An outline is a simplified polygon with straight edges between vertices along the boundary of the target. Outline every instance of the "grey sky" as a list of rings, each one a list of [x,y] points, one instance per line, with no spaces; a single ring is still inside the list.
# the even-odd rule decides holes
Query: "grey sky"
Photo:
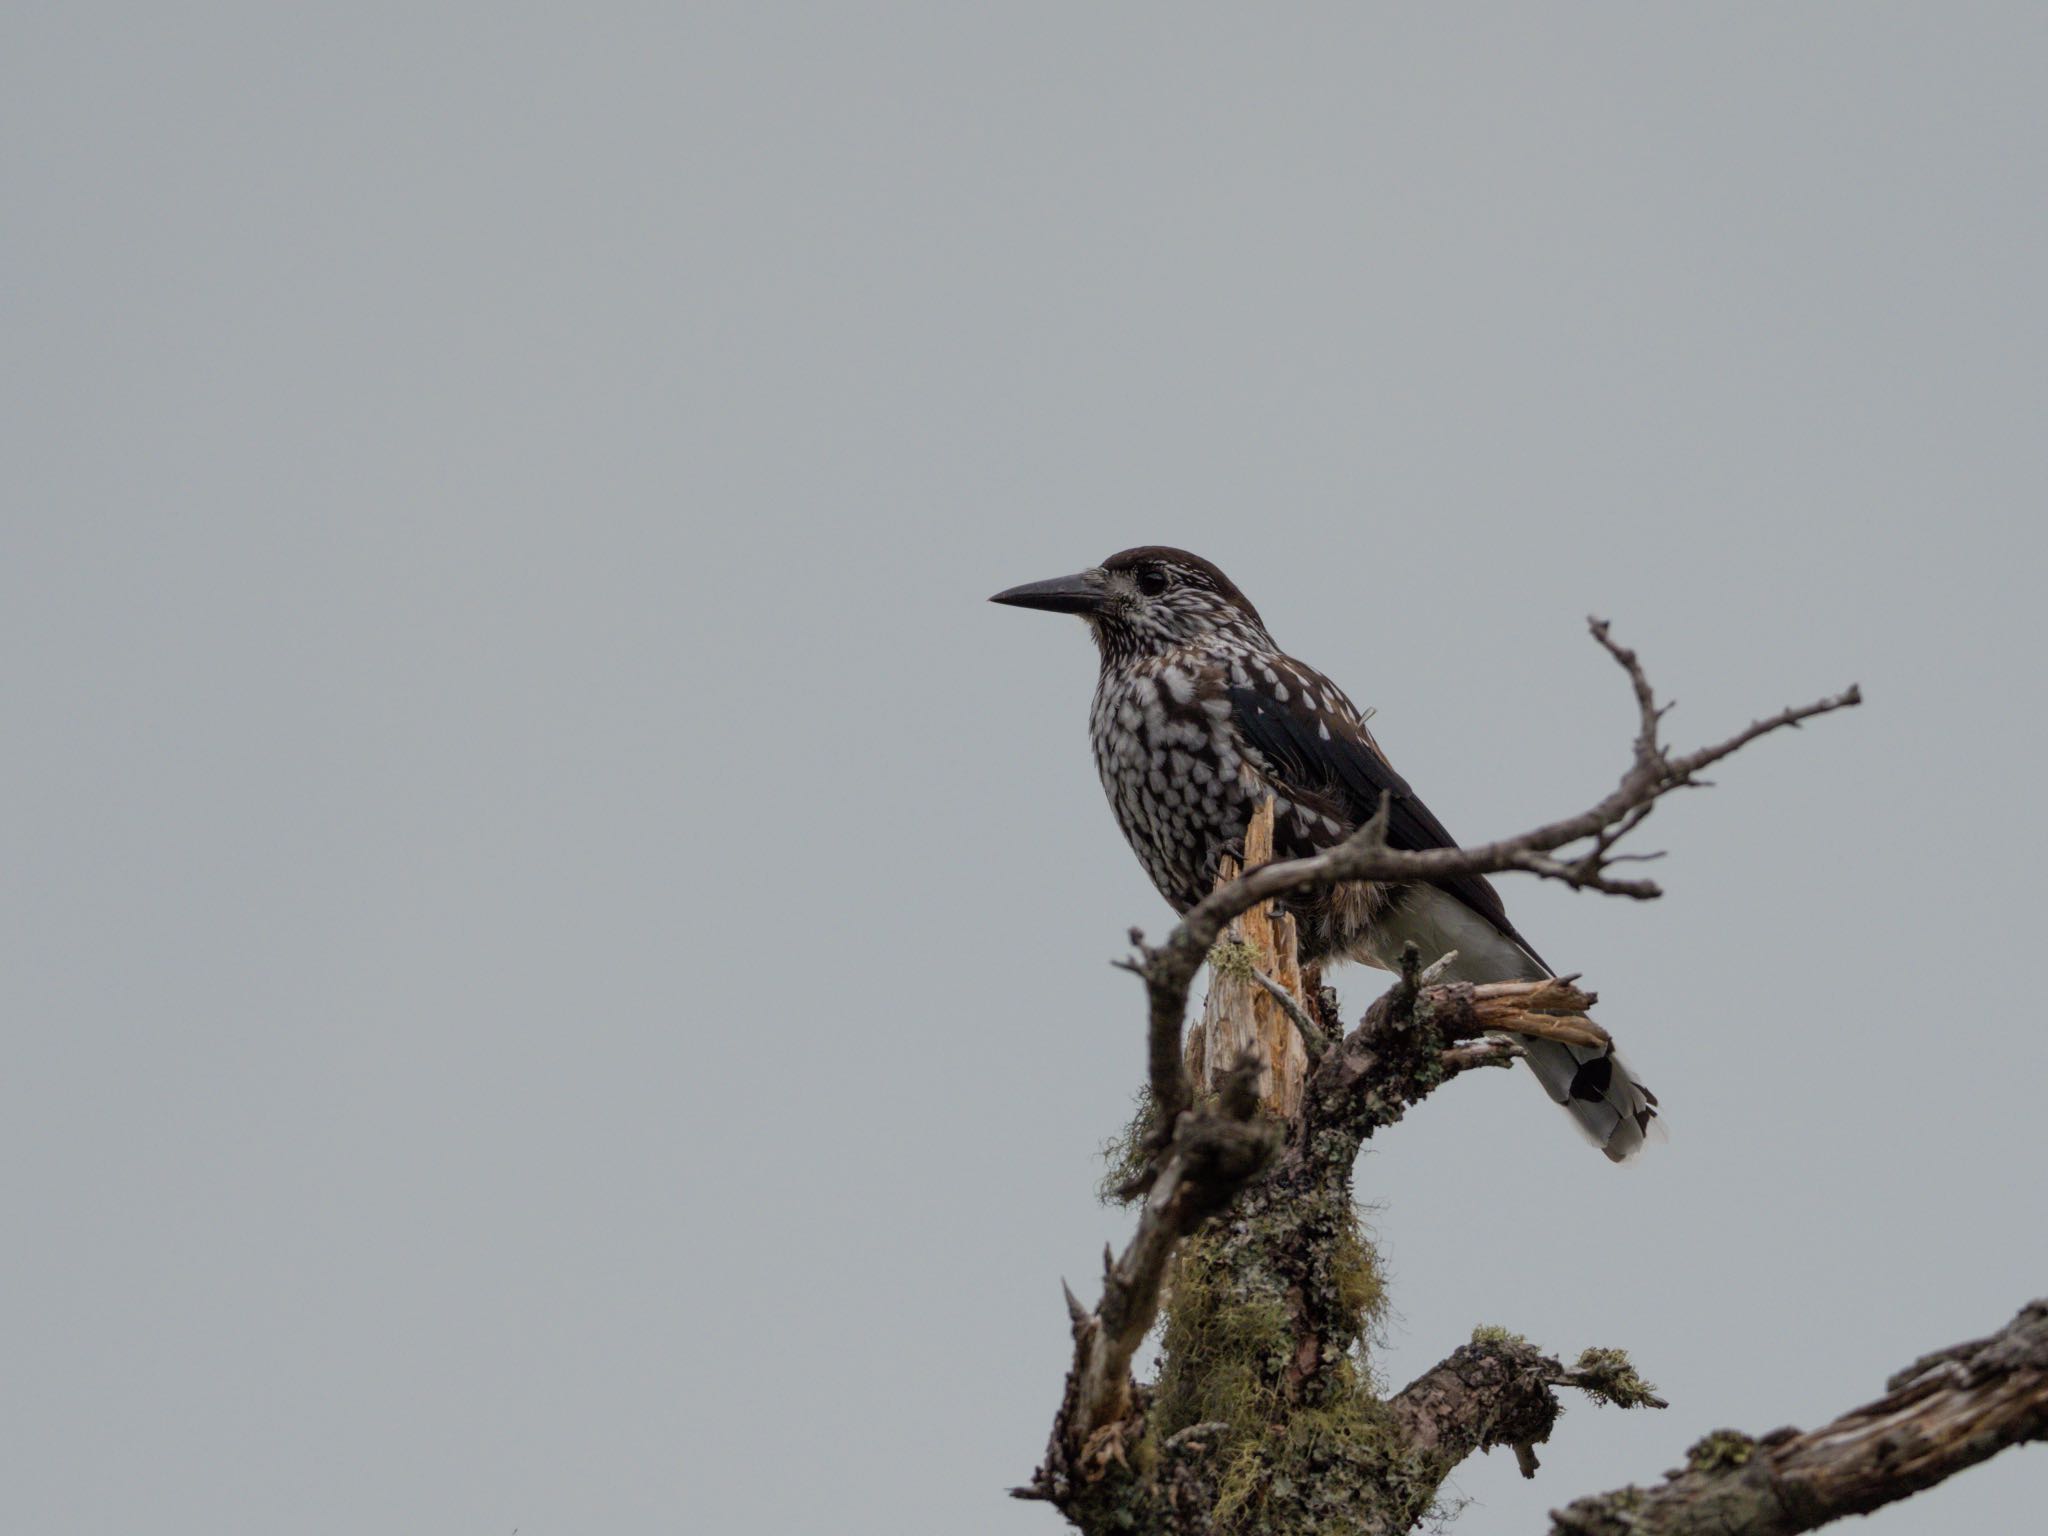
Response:
[[[1397,1279],[1386,1371],[1402,1380],[1488,1321],[1559,1348],[1625,1344],[1675,1403],[1663,1416],[1570,1411],[1534,1484],[1497,1457],[1460,1474],[1467,1532],[1536,1531],[1551,1504],[1670,1466],[1699,1432],[1822,1419],[1922,1350],[1992,1329],[2048,1284],[2039,897],[2048,233],[2048,9],[1864,4],[1173,7],[10,6],[0,37],[5,558],[0,564],[3,1355],[0,1527],[16,1532],[1053,1532],[1054,1516],[1000,1497],[1036,1460],[1064,1365],[1060,1275],[1085,1283],[1125,1219],[1093,1205],[1094,1157],[1141,1073],[1136,988],[1103,962],[1165,911],[1116,837],[1085,752],[1092,658],[1078,625],[986,607],[987,592],[1159,540],[1222,562],[1291,647],[1371,706],[1394,759],[1458,832],[1495,835],[1588,803],[1624,764],[1630,702],[1580,623],[1597,609],[1646,655],[1686,743],[1856,679],[1868,708],[1756,748],[1649,826],[1670,897],[1643,907],[1510,883],[1518,924],[1603,994],[1602,1015],[1664,1098],[1674,1141],[1632,1172],[1611,1170],[1523,1081],[1473,1081],[1423,1108],[1360,1171]],[[2048,1495],[2041,1453],[2015,1454],[1872,1522],[1882,1536],[2010,1527]]]

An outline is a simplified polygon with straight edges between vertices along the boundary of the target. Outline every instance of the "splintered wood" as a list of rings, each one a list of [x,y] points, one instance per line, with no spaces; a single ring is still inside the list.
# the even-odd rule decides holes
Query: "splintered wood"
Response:
[[[1484,1029],[1549,1040],[1575,1046],[1600,1048],[1612,1045],[1612,1037],[1585,1014],[1597,1000],[1597,995],[1575,986],[1576,976],[1525,981],[1480,984],[1472,988],[1475,1012]]]
[[[1299,1109],[1307,1071],[1306,1051],[1297,1029],[1278,1003],[1257,981],[1253,968],[1272,978],[1306,1009],[1308,1005],[1299,963],[1294,919],[1285,913],[1275,914],[1270,902],[1260,904],[1233,921],[1212,953],[1209,988],[1199,1026],[1190,1032],[1187,1050],[1188,1070],[1198,1092],[1213,1092],[1242,1051],[1253,1050],[1264,1063],[1259,1086],[1262,1108],[1289,1118]],[[1273,861],[1274,806],[1270,797],[1261,802],[1245,833],[1245,869]],[[1241,872],[1237,861],[1226,856],[1220,863],[1218,885],[1233,879]]]

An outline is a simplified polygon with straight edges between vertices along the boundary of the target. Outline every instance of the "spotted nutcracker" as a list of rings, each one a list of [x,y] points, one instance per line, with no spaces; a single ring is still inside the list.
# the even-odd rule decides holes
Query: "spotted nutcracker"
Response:
[[[1251,813],[1263,795],[1275,797],[1275,853],[1280,859],[1307,856],[1341,842],[1389,796],[1388,844],[1405,850],[1455,847],[1454,839],[1383,756],[1358,709],[1332,682],[1279,649],[1249,599],[1211,562],[1177,548],[1149,546],[1126,550],[1077,575],[1010,588],[992,602],[1083,616],[1098,646],[1102,661],[1089,724],[1097,769],[1119,824],[1152,881],[1177,911],[1185,911],[1210,890],[1221,854],[1239,849]],[[1455,950],[1445,978],[1477,982],[1542,978],[1553,973],[1510,922],[1496,889],[1480,875],[1402,885],[1356,883],[1292,901],[1305,961],[1354,960],[1391,970],[1408,942],[1416,943],[1425,965]],[[1656,1097],[1634,1079],[1612,1049],[1522,1040],[1535,1076],[1609,1158],[1618,1161],[1640,1148],[1656,1114]]]

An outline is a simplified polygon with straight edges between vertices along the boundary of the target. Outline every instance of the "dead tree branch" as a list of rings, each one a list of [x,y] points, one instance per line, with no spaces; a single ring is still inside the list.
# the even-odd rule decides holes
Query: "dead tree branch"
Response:
[[[1520,1337],[1499,1329],[1480,1329],[1472,1339],[1396,1395],[1388,1404],[1411,1444],[1441,1459],[1446,1472],[1471,1454],[1505,1444],[1514,1447],[1523,1475],[1533,1477],[1538,1465],[1533,1447],[1546,1441],[1561,1411],[1553,1388],[1576,1387],[1596,1401],[1622,1407],[1667,1407],[1619,1351],[1587,1350],[1570,1370]]]
[[[1101,1298],[1092,1310],[1068,1292],[1075,1352],[1043,1465],[1018,1496],[1051,1500],[1082,1531],[1185,1536],[1256,1530],[1279,1536],[1333,1528],[1408,1531],[1426,1516],[1447,1473],[1472,1451],[1511,1444],[1526,1471],[1560,1411],[1555,1390],[1567,1386],[1614,1405],[1664,1406],[1618,1351],[1588,1350],[1571,1368],[1504,1330],[1485,1330],[1389,1401],[1376,1396],[1365,1354],[1384,1291],[1351,1189],[1360,1144],[1460,1073],[1513,1060],[1516,1036],[1595,1046],[1608,1038],[1586,1015],[1595,998],[1572,978],[1480,985],[1438,982],[1408,949],[1397,982],[1347,1034],[1324,995],[1300,982],[1286,913],[1248,923],[1230,957],[1231,1008],[1257,1012],[1257,1028],[1230,1013],[1231,1037],[1257,1041],[1199,1100],[1182,1041],[1192,981],[1232,921],[1285,897],[1350,881],[1405,883],[1517,870],[1616,895],[1656,896],[1653,884],[1612,876],[1617,843],[1639,826],[1657,801],[1758,736],[1861,701],[1856,689],[1773,715],[1714,745],[1674,757],[1658,740],[1663,713],[1636,658],[1594,620],[1592,633],[1628,676],[1639,710],[1632,761],[1613,792],[1587,810],[1513,837],[1464,849],[1401,850],[1387,845],[1390,801],[1341,845],[1313,858],[1262,864],[1268,848],[1247,831],[1245,872],[1230,871],[1156,949],[1134,929],[1132,969],[1147,985],[1148,1128],[1135,1138],[1143,1169],[1119,1193],[1142,1198],[1135,1232],[1121,1254],[1106,1253]],[[1259,1102],[1269,1048],[1298,1049],[1308,1054],[1300,1093]],[[1166,1318],[1159,1379],[1148,1388],[1133,1381],[1130,1364],[1162,1310]]]
[[[1601,1044],[1609,1037],[1584,1014],[1598,998],[1576,987],[1574,978],[1476,985],[1462,982],[1410,987],[1411,970],[1370,1008],[1358,1027],[1318,1059],[1295,1130],[1295,1143],[1326,1162],[1348,1165],[1361,1143],[1379,1129],[1399,1121],[1407,1109],[1459,1072],[1484,1064],[1504,1042],[1485,1041],[1485,1052],[1469,1043],[1494,1034],[1508,1033],[1580,1044]]]
[[[1551,1516],[1556,1536],[1789,1536],[1902,1499],[2017,1444],[2048,1439],[2048,1298],[2031,1302],[1999,1333],[1924,1357],[1891,1378],[1885,1395],[1811,1432],[1782,1429],[1756,1439],[1725,1429],[1693,1445],[1686,1466],[1653,1490],[1630,1488],[1580,1500]]]

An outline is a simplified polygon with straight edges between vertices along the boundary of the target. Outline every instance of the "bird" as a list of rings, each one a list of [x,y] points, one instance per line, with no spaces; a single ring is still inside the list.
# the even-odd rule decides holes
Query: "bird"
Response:
[[[1177,912],[1184,913],[1212,890],[1222,855],[1240,853],[1247,823],[1264,797],[1273,799],[1275,858],[1306,857],[1338,845],[1387,803],[1386,840],[1396,849],[1455,848],[1454,838],[1389,762],[1353,701],[1328,678],[1280,649],[1251,601],[1214,563],[1180,548],[1154,545],[1126,549],[1077,574],[1011,587],[989,599],[999,605],[1081,616],[1092,633],[1101,662],[1089,720],[1094,760],[1115,818],[1150,880]],[[1423,883],[1352,883],[1285,903],[1296,919],[1303,962],[1353,961],[1393,971],[1412,942],[1425,966],[1449,957],[1442,979],[1477,983],[1542,979],[1555,974],[1512,923],[1497,889],[1480,874]],[[1614,1049],[1527,1038],[1519,1042],[1535,1078],[1611,1161],[1622,1162],[1641,1148],[1658,1116],[1657,1097],[1630,1072]]]

